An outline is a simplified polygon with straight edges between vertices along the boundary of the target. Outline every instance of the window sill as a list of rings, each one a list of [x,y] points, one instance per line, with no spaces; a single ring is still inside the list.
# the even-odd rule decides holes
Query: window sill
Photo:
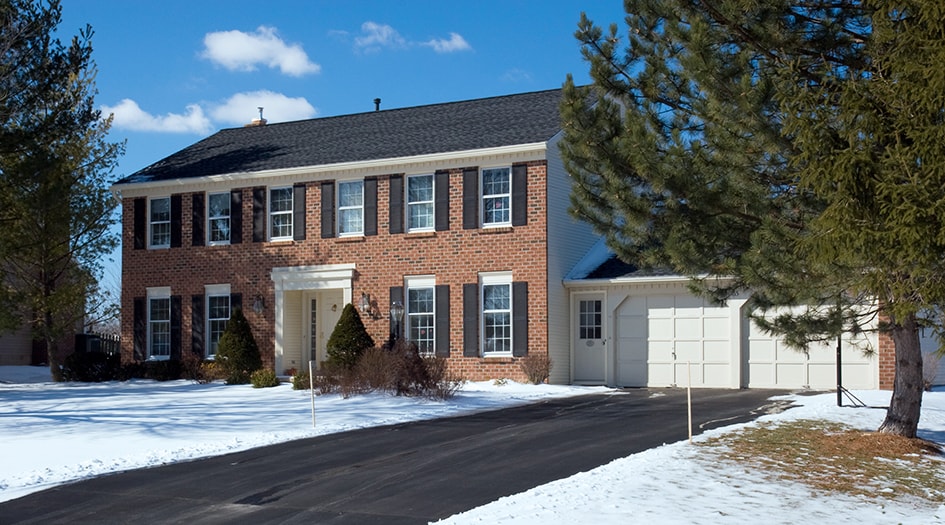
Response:
[[[337,242],[350,243],[365,242],[365,236],[345,236],[343,237],[337,237]]]
[[[482,227],[478,230],[480,234],[499,234],[510,233],[514,231],[513,226],[499,226],[495,227]]]
[[[514,356],[510,355],[491,355],[483,356],[482,359],[493,363],[514,363]]]
[[[404,236],[409,239],[427,238],[431,238],[436,237],[436,231],[421,231],[419,232],[409,232]]]
[[[290,245],[294,243],[293,239],[273,239],[269,241],[270,246],[271,245]]]

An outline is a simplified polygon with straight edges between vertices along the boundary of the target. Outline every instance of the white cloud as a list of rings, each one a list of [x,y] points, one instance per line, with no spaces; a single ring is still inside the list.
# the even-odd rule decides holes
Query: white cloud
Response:
[[[368,52],[373,52],[377,51],[382,47],[401,48],[406,46],[406,40],[394,29],[390,26],[385,24],[378,24],[368,20],[361,25],[361,36],[355,37],[355,47]]]
[[[250,123],[254,118],[258,118],[258,107],[264,107],[263,117],[270,123],[306,119],[315,117],[318,112],[304,97],[291,98],[279,93],[266,90],[233,94],[229,99],[209,110],[211,115],[216,120],[227,124],[238,125],[244,125]]]
[[[102,106],[101,110],[104,115],[114,114],[113,127],[138,131],[145,131],[171,133],[185,133],[206,134],[213,130],[213,126],[199,105],[193,104],[187,106],[184,114],[171,113],[160,116],[153,115],[142,110],[134,100],[128,99],[123,99],[115,106]]]
[[[432,47],[436,53],[449,53],[453,52],[471,50],[472,48],[462,36],[454,32],[450,32],[450,40],[440,39],[433,39],[423,44],[424,45]]]
[[[500,78],[501,81],[514,83],[521,82],[529,82],[533,79],[531,73],[525,70],[517,68],[512,68],[514,69],[507,70]]]
[[[205,48],[201,56],[233,71],[253,71],[260,65],[278,69],[284,74],[296,77],[312,73],[319,73],[321,66],[312,62],[299,44],[287,45],[278,35],[274,27],[260,26],[255,33],[247,33],[236,30],[207,33],[204,38]]]

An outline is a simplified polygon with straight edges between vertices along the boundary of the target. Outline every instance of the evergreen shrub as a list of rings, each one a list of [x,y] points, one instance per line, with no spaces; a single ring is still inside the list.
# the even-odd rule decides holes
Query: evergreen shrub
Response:
[[[251,374],[251,383],[254,388],[266,388],[280,386],[280,380],[273,370],[263,368],[255,371]]]
[[[339,319],[327,342],[328,361],[333,365],[340,365],[347,369],[352,369],[366,350],[375,346],[374,340],[367,332],[356,308],[350,303],[345,306]]]
[[[218,366],[222,369],[227,384],[249,384],[251,374],[262,367],[261,356],[250,326],[240,308],[235,308],[225,330],[219,342],[215,360]]]

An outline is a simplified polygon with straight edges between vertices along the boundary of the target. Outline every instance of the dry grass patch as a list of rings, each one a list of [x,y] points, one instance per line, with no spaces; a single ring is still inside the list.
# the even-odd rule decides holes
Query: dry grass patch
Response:
[[[915,497],[936,504],[945,503],[945,462],[940,448],[936,444],[918,439],[909,439],[882,433],[860,431],[836,423],[820,420],[801,420],[778,425],[768,424],[748,428],[705,441],[700,445],[718,449],[723,460],[733,461],[752,469],[758,469],[775,480],[789,480],[803,483],[820,492],[840,492],[856,496],[895,498]]]

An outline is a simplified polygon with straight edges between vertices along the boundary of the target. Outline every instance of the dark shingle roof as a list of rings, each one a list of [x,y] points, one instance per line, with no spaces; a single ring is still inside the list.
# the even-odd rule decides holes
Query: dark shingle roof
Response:
[[[225,129],[123,179],[117,184],[129,184],[226,174],[401,157],[543,142],[550,140],[561,128],[558,108],[561,89],[449,103],[249,127]]]
[[[658,277],[665,277],[676,276],[679,275],[665,268],[656,268],[642,269],[632,264],[627,263],[621,260],[615,255],[612,255],[588,274],[584,279],[606,279],[629,278]]]

